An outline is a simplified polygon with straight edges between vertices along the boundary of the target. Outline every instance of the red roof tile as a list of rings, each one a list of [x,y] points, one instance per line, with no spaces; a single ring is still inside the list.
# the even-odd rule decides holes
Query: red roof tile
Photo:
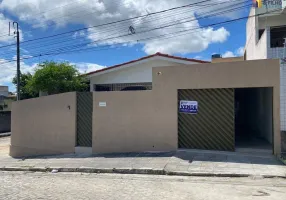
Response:
[[[91,72],[90,72],[85,75],[89,75],[97,73],[104,71],[106,71],[114,68],[121,67],[121,66],[133,63],[150,58],[157,56],[159,56],[174,59],[186,61],[201,63],[209,63],[211,62],[200,60],[188,58],[185,58],[176,56],[172,56],[167,54],[163,54],[159,52],[155,53],[157,54],[154,54],[147,56],[134,60],[130,61],[120,64],[105,68]]]

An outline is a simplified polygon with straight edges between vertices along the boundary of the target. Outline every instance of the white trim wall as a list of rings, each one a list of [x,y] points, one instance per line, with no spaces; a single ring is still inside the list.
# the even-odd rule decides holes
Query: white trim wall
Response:
[[[182,61],[184,62],[179,61],[177,62],[171,61],[167,58],[161,58],[159,59],[155,57],[154,58],[148,59],[141,61],[116,68],[101,72],[89,76],[90,78],[90,91],[93,91],[94,87],[92,86],[95,84],[104,84],[127,83],[137,83],[152,82],[152,68],[154,67],[171,66],[175,66],[183,64],[198,64],[198,63],[187,61]]]

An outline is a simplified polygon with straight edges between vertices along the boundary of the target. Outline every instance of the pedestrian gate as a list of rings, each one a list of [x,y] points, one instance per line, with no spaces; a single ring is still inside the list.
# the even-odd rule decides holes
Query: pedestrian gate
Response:
[[[77,92],[77,142],[77,146],[90,147],[92,146],[92,122],[93,102],[93,97],[91,92]]]

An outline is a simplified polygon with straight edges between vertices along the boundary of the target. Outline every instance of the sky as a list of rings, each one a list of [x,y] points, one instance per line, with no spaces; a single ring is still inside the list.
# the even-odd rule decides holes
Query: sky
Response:
[[[251,0],[116,0],[0,0],[0,85],[8,85],[11,92],[15,92],[15,87],[11,82],[16,72],[16,50],[14,32],[14,27],[10,24],[10,36],[9,32],[9,22],[18,22],[20,35],[21,61],[21,73],[33,73],[39,63],[49,60],[60,62],[71,62],[81,73],[85,73],[125,62],[158,52],[184,57],[210,61],[212,54],[219,53],[224,57],[231,57],[243,55],[246,31],[246,19],[236,20],[249,15]]]

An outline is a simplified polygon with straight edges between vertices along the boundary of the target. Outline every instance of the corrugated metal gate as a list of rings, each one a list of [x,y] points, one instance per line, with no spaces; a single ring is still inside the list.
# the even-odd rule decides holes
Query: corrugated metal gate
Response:
[[[184,90],[178,90],[178,106],[180,101],[181,100],[194,101],[198,101],[198,114],[192,114],[178,113],[178,144],[179,148],[186,148],[201,149],[216,150],[235,151],[235,141],[234,104],[234,89],[186,89]]]
[[[92,122],[93,102],[93,97],[91,92],[77,92],[77,146],[91,147],[92,145]]]

